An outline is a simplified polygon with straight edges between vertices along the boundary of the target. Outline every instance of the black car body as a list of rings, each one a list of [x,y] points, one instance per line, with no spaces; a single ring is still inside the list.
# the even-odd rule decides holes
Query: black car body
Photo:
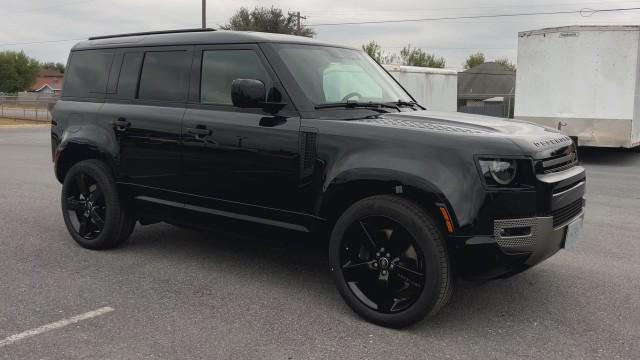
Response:
[[[318,105],[300,84],[306,67],[283,60],[282,48],[305,51],[327,49],[356,50],[298,37],[271,34],[218,31],[185,32],[97,38],[79,43],[71,51],[63,92],[53,111],[52,148],[56,176],[62,183],[75,164],[91,158],[103,162],[111,172],[119,195],[131,218],[143,224],[161,221],[196,227],[216,226],[223,219],[322,234],[330,232],[343,213],[357,201],[382,194],[411,200],[431,217],[444,238],[452,272],[465,277],[487,279],[512,275],[540,262],[564,247],[568,224],[581,220],[584,207],[585,171],[577,162],[576,148],[570,138],[554,130],[524,122],[456,113],[443,113],[424,110],[408,94],[398,101],[385,103],[344,101]],[[226,76],[222,69],[208,78],[208,72],[239,61],[247,73],[234,80],[230,103],[204,103],[204,97],[228,99],[215,84],[207,89],[202,82]],[[262,82],[267,84],[263,102],[252,101]],[[369,317],[372,321],[393,326],[408,322],[391,323]],[[260,70],[248,70],[251,61],[260,65]],[[224,51],[230,51],[230,59],[221,60]],[[504,185],[500,176],[514,178]],[[338,60],[342,50],[335,50]]]

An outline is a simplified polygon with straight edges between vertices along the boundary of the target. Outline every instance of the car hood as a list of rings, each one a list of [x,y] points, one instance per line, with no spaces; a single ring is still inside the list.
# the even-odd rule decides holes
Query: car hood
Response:
[[[393,113],[386,113],[374,118],[363,119],[358,121],[374,125],[415,129],[419,131],[431,131],[449,133],[466,134],[479,136],[486,135],[489,139],[497,137],[508,138],[528,154],[538,154],[542,157],[547,153],[562,148],[573,145],[571,138],[554,129],[529,122],[463,113],[430,111],[426,110],[423,111]]]

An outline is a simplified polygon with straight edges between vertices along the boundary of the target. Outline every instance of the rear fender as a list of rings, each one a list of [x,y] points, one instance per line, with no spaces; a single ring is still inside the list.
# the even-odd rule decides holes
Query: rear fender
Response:
[[[115,171],[119,163],[119,154],[118,141],[113,130],[105,127],[89,123],[76,123],[73,121],[68,121],[69,125],[62,133],[58,140],[58,144],[54,144],[53,157],[55,164],[55,171],[56,177],[61,183],[64,179],[64,176],[71,166],[77,162],[91,158],[99,158],[103,160]],[[69,120],[73,120],[73,115],[71,115]]]

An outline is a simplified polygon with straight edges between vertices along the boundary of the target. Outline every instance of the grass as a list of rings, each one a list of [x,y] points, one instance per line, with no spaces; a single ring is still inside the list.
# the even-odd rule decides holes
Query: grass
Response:
[[[18,119],[6,118],[0,117],[0,126],[41,126],[45,125],[48,126],[50,125],[50,121],[38,120],[28,120]]]

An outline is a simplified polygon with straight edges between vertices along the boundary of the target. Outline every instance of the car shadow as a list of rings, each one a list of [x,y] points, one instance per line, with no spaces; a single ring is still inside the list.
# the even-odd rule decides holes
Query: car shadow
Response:
[[[261,275],[268,268],[274,281],[278,281],[278,276],[285,277],[292,275],[304,277],[304,284],[308,281],[318,281],[330,284],[326,246],[320,241],[315,241],[311,236],[302,233],[273,231],[264,233],[246,233],[239,234],[224,230],[220,231],[212,231],[194,230],[166,224],[158,224],[142,227],[138,224],[128,244],[119,250],[134,255],[140,252],[149,253],[153,256],[164,257],[170,256],[175,262],[184,261],[190,262],[197,261],[223,263],[229,271],[239,271],[249,274]]]
[[[383,331],[396,331],[369,324],[350,311],[340,298],[334,286],[328,270],[327,244],[307,236],[296,234],[277,236],[270,234],[240,235],[224,232],[209,232],[189,230],[163,224],[149,226],[149,231],[135,231],[128,245],[119,250],[137,257],[142,253],[146,256],[168,257],[175,262],[197,263],[207,272],[206,263],[224,264],[224,269],[231,274],[241,274],[246,281],[271,282],[275,287],[285,283],[294,296],[302,294],[318,297],[327,307],[322,311],[334,311],[351,317],[350,321],[362,322],[362,326],[372,326]],[[553,273],[534,269],[511,278],[481,283],[458,280],[450,304],[430,320],[421,322],[404,330],[415,333],[432,335],[436,333],[451,332],[459,333],[460,329],[478,324],[482,328],[497,323],[506,318],[517,319],[524,321],[539,321],[541,316],[552,313],[548,309],[550,301],[538,301],[564,292],[561,287],[548,285],[546,277],[551,277]],[[270,276],[263,276],[266,268]],[[535,301],[530,294],[535,294]]]

